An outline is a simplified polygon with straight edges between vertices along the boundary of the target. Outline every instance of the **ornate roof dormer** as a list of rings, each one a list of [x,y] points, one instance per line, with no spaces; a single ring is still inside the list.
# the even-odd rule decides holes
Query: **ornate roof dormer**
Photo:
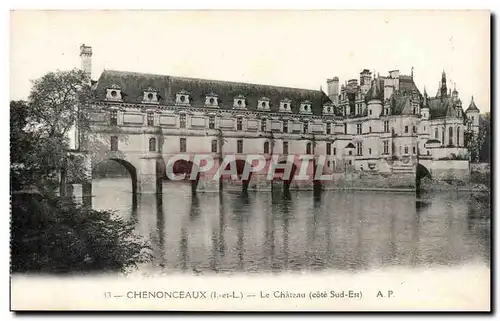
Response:
[[[334,107],[333,103],[329,102],[328,102],[323,105],[323,115],[334,115]]]
[[[113,84],[107,88],[106,98],[105,99],[109,101],[122,101],[122,95],[121,88],[120,86],[116,84]]]
[[[280,103],[279,111],[283,113],[291,113],[292,111],[292,102],[290,99],[286,98],[285,98],[281,100]]]
[[[206,95],[205,104],[206,107],[213,107],[218,108],[219,106],[219,97],[216,93],[212,92]]]
[[[143,91],[143,98],[142,103],[155,104],[159,104],[159,96],[157,90],[150,86],[150,87]]]
[[[176,95],[176,105],[186,106],[190,106],[191,103],[190,94],[189,92],[185,90],[180,90]]]
[[[312,114],[311,102],[308,100],[306,100],[301,103],[299,112],[302,114]]]
[[[261,97],[258,101],[257,109],[266,111],[270,110],[270,99],[267,97]]]
[[[233,108],[238,109],[246,109],[246,98],[245,96],[240,94],[241,95],[237,95],[234,99],[233,106]]]

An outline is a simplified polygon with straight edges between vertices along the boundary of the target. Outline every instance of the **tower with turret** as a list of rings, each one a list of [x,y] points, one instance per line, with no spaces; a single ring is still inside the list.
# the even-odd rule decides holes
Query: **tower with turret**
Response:
[[[472,95],[471,100],[469,106],[466,111],[466,117],[467,115],[469,129],[476,135],[479,133],[479,116],[480,112],[476,105],[474,101],[474,97]]]

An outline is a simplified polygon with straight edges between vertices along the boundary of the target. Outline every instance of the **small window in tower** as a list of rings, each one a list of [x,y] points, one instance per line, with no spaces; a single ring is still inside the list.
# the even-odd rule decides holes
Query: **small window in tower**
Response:
[[[214,104],[215,100],[213,97],[209,99],[210,104]]]
[[[213,153],[217,153],[217,147],[218,143],[217,140],[212,140],[211,145],[211,152]]]
[[[181,97],[180,95],[180,101],[183,102],[184,102],[186,98],[183,94]]]
[[[117,91],[113,90],[112,92],[111,90],[111,95],[112,97],[116,97],[117,95]]]

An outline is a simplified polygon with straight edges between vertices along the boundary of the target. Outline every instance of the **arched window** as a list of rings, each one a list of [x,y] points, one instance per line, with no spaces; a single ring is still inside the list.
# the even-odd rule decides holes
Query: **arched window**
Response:
[[[150,138],[149,141],[149,151],[156,151],[156,139],[154,138]]]
[[[269,142],[266,141],[264,144],[264,152],[265,154],[269,154]]]
[[[311,153],[312,144],[309,142],[308,144],[307,142],[306,149],[306,154],[308,155],[312,154]]]
[[[460,145],[460,127],[457,127],[456,140],[456,144],[458,148]]]
[[[436,127],[435,132],[435,139],[438,139],[438,130]]]
[[[453,145],[453,128],[451,127],[449,127],[449,144],[447,145]]]
[[[217,146],[218,148],[217,140],[212,140],[211,145],[211,152],[213,153],[217,153]]]

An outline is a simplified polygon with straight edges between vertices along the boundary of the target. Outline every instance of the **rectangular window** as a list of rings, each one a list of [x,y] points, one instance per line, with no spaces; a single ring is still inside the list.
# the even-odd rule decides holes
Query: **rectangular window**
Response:
[[[186,115],[181,114],[180,117],[180,128],[186,128]]]
[[[368,149],[369,155],[371,155],[371,148]]]
[[[413,154],[416,154],[416,148],[417,147],[413,146]]]
[[[408,148],[406,145],[404,148],[404,153],[407,154],[408,154]]]
[[[336,155],[336,149],[334,146],[333,151],[333,155]]]
[[[287,155],[288,153],[288,142],[283,142],[283,154]]]
[[[209,129],[215,129],[215,116],[210,116],[209,119]]]
[[[358,142],[356,143],[357,147],[357,154],[358,156],[362,156],[362,142]]]
[[[288,133],[288,121],[286,120],[284,121],[283,122],[283,131],[284,133]]]
[[[308,127],[309,123],[308,125],[308,122],[304,122],[303,125],[303,133],[307,133],[309,132]]]
[[[217,153],[217,148],[218,144],[217,140],[213,140],[211,144],[211,152],[213,153]]]
[[[404,132],[407,133],[408,133],[408,128],[407,124],[404,128]]]
[[[117,124],[117,112],[118,111],[114,110],[110,112],[110,124],[114,126],[118,125]]]
[[[357,134],[362,134],[362,124],[358,124],[356,125],[357,127]]]
[[[384,132],[387,132],[385,133],[389,132],[389,121],[384,121]]]
[[[150,126],[154,126],[154,114],[155,113],[149,112],[147,114],[147,125]]]
[[[186,138],[180,138],[180,152],[186,152],[187,148],[187,145]]]
[[[238,140],[237,143],[237,153],[243,153],[243,140]]]
[[[261,122],[261,131],[264,132],[267,130],[267,121],[266,119],[262,119]]]
[[[415,126],[413,126],[413,133],[417,133],[417,127]]]
[[[242,118],[237,118],[237,130],[240,131],[242,130],[243,124],[242,126],[243,121]]]
[[[347,124],[344,124],[344,134],[347,134]]]
[[[327,123],[326,126],[326,134],[331,134],[331,123]]]
[[[369,133],[373,132],[372,131],[372,127],[370,125],[369,129]]]
[[[111,136],[111,142],[110,147],[111,151],[118,151],[118,137],[116,136]]]
[[[370,108],[369,113],[369,115],[372,115],[372,110]]]
[[[326,155],[331,155],[331,143],[327,143],[326,146]]]
[[[384,141],[383,144],[383,153],[385,154],[389,154],[389,143],[388,141]]]

